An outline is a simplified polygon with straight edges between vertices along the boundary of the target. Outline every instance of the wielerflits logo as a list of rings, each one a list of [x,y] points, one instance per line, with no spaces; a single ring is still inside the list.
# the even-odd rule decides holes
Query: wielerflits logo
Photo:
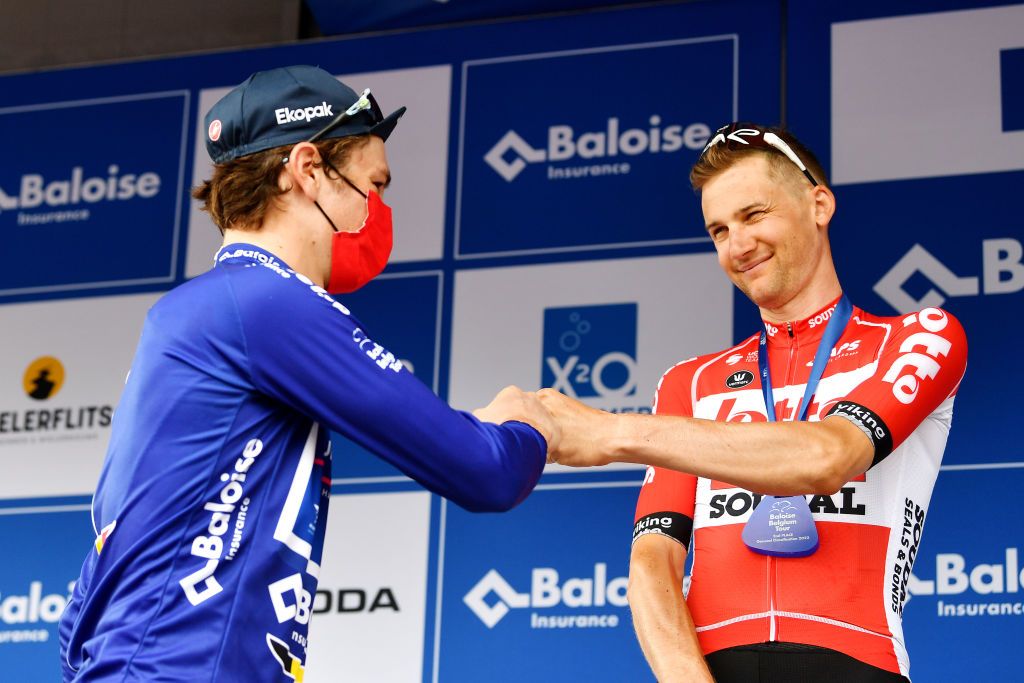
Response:
[[[23,388],[27,396],[38,401],[45,401],[57,395],[63,385],[65,377],[65,369],[60,360],[51,356],[42,356],[32,361],[26,369],[23,376]]]
[[[98,437],[98,428],[109,428],[114,406],[107,404],[62,404],[56,401],[51,403],[65,385],[66,375],[64,363],[54,356],[41,356],[30,362],[22,374],[21,387],[25,395],[32,403],[29,407],[19,410],[0,410],[0,446],[7,434],[27,437],[37,432],[40,439],[46,440],[57,434],[64,440],[76,438],[93,439]]]
[[[547,175],[549,180],[627,174],[632,170],[628,159],[646,154],[673,153],[682,149],[701,150],[710,137],[710,127],[703,123],[662,125],[662,117],[656,114],[647,118],[647,126],[623,129],[619,117],[609,117],[604,130],[579,132],[569,125],[552,125],[547,128],[547,145],[539,149],[531,145],[515,130],[508,130],[484,156],[486,163],[506,181],[511,182],[530,164],[546,162],[557,163],[578,161],[576,165],[560,167],[549,165]]]
[[[617,399],[636,395],[637,384],[637,303],[549,308],[544,311],[542,386],[551,387],[571,397]]]

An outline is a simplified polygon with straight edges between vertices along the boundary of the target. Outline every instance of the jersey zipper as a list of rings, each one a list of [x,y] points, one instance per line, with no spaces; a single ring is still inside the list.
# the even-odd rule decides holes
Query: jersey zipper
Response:
[[[776,613],[777,575],[778,570],[777,559],[772,556],[768,556],[768,580],[770,627],[769,641],[774,643],[777,639],[777,617]],[[786,374],[786,387],[793,384],[795,372],[795,359],[796,351],[795,334],[791,322],[786,322],[786,328],[790,343]]]

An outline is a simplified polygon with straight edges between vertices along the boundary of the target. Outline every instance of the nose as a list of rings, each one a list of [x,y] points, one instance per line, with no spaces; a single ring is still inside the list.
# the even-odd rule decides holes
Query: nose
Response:
[[[736,226],[730,226],[729,233],[729,255],[735,261],[741,261],[749,254],[755,250],[757,243],[752,231],[747,228],[747,226],[740,225]]]

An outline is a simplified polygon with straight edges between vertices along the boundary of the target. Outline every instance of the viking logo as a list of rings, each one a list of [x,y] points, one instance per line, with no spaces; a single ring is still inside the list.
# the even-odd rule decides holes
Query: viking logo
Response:
[[[65,371],[61,362],[56,357],[44,356],[36,359],[27,367],[23,377],[23,389],[30,398],[40,401],[48,400],[56,395],[62,387],[65,379]]]

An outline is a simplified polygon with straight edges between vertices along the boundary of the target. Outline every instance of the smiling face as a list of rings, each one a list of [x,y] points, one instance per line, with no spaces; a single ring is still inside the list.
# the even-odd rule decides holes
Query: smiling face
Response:
[[[765,318],[779,322],[798,319],[824,305],[839,292],[828,243],[827,228],[834,207],[831,192],[822,186],[814,187],[799,173],[773,172],[764,154],[747,155],[707,182],[702,189],[702,208],[708,232],[715,245],[720,265],[732,282],[760,308]]]

